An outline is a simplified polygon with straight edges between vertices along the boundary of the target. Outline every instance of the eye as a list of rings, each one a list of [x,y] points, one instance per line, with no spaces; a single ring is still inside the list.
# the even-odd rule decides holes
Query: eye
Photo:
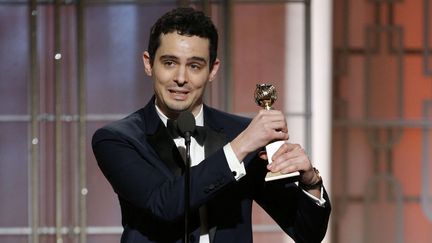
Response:
[[[200,70],[201,69],[201,65],[197,63],[192,63],[189,65],[191,69],[196,70]]]
[[[164,60],[164,64],[163,62],[164,66],[169,67],[171,67],[175,65],[175,62],[170,60],[166,60],[165,62]]]

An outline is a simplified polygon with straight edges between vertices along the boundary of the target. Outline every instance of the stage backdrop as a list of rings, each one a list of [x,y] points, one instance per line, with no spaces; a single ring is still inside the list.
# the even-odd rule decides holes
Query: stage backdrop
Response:
[[[333,181],[332,193],[334,205],[333,218],[333,243],[353,243],[410,242],[423,243],[432,242],[431,165],[431,138],[432,90],[430,49],[432,45],[431,39],[432,11],[431,0],[372,0],[368,1],[346,0],[334,0],[334,35],[333,122],[333,159],[332,163]]]
[[[37,243],[102,242],[118,242],[122,230],[119,205],[116,196],[99,170],[90,148],[90,139],[96,129],[142,107],[152,95],[152,82],[144,75],[141,56],[146,47],[150,26],[161,14],[185,1],[125,1],[117,0],[57,1],[28,1],[0,0],[0,7],[0,115],[0,242],[10,243],[27,242]],[[223,65],[220,73],[205,94],[207,103],[223,110],[246,116],[253,116],[260,108],[254,103],[253,94],[256,83],[272,83],[277,87],[279,97],[274,107],[286,111],[289,122],[291,140],[302,144],[312,156],[312,119],[320,119],[312,115],[311,36],[311,1],[288,0],[284,1],[196,1],[195,6],[208,12],[216,22],[221,38],[219,55]],[[253,217],[255,242],[292,242],[274,222],[255,204]],[[330,187],[330,178],[325,183]],[[327,158],[316,158],[317,162]],[[329,171],[323,173],[330,177]]]

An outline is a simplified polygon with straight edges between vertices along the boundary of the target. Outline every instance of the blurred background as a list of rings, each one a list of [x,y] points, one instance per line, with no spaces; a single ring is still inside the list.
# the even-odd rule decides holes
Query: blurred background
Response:
[[[251,118],[260,108],[254,103],[253,94],[256,83],[273,83],[279,94],[274,108],[283,110],[287,116],[291,141],[302,144],[322,174],[333,205],[331,220],[325,242],[343,243],[432,242],[432,171],[430,167],[432,99],[432,62],[431,55],[432,5],[429,0],[210,0],[195,1],[153,0],[0,0],[0,243],[69,243],[118,242],[122,231],[119,206],[116,196],[98,168],[91,150],[90,141],[94,131],[105,124],[121,118],[145,105],[153,93],[152,81],[144,74],[141,56],[146,49],[150,27],[159,16],[177,6],[193,6],[208,13],[217,25],[220,35],[219,57],[223,63],[217,78],[206,91],[206,102],[214,107]],[[257,205],[253,217],[255,242],[292,242]]]

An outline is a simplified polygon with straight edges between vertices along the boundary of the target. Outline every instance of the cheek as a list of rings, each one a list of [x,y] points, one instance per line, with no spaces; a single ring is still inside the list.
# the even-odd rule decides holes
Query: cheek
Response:
[[[161,91],[165,89],[165,88],[169,83],[170,82],[168,78],[163,76],[159,76],[157,77],[158,78],[154,77],[154,82],[153,80],[154,84],[156,90],[157,89]]]
[[[196,81],[194,82],[193,83],[195,87],[195,88],[200,89],[204,88],[208,82],[208,73],[207,73],[200,75],[196,76],[194,80]]]
[[[166,86],[164,82],[158,79],[154,79],[153,84],[155,93],[159,94],[159,96],[163,94],[165,89],[165,85]]]
[[[153,72],[152,74],[155,81],[159,83],[165,83],[172,79],[171,78],[172,75],[170,71],[168,70],[163,69],[158,65],[153,67]]]

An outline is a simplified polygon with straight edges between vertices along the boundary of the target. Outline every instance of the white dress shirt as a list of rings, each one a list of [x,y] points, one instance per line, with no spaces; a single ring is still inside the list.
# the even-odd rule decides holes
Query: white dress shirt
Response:
[[[243,163],[238,160],[234,152],[231,147],[230,142],[223,147],[226,158],[227,158],[228,164],[236,180],[238,180],[247,174]],[[191,167],[197,165],[205,159],[205,155],[204,146],[199,145],[195,138],[191,137],[190,149],[191,155]],[[209,237],[207,223],[207,215],[205,207],[200,207],[201,234],[199,242],[202,243],[209,243]],[[185,139],[181,137],[173,139],[175,143],[183,157],[185,160]],[[200,111],[196,117],[195,115],[196,126],[204,126],[203,109],[202,105]],[[156,110],[159,116],[165,125],[167,125],[168,118],[156,105]]]

